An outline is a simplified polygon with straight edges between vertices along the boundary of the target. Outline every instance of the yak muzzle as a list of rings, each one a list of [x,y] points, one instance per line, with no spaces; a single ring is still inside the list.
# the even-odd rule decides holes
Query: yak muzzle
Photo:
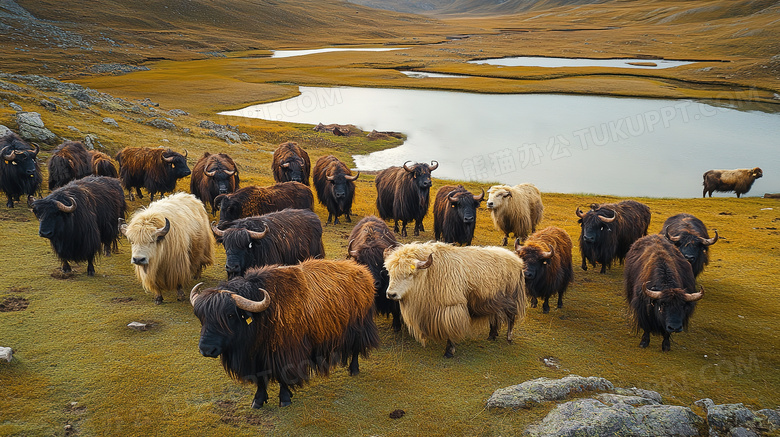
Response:
[[[397,294],[395,293],[387,292],[386,295],[388,299],[395,300],[399,300],[399,298]]]
[[[221,353],[221,349],[217,346],[209,346],[201,345],[199,348],[202,355],[206,357],[215,358],[217,358]]]
[[[149,264],[149,261],[147,257],[132,257],[131,262],[132,264],[141,266],[145,266]]]

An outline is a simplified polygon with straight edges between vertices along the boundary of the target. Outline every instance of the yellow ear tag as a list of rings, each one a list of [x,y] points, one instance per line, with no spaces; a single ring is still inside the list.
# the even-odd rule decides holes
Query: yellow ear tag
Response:
[[[247,324],[248,325],[252,323],[253,319],[252,317],[247,317],[245,320]]]
[[[414,270],[416,269],[416,266],[415,265],[411,265],[411,269]]]

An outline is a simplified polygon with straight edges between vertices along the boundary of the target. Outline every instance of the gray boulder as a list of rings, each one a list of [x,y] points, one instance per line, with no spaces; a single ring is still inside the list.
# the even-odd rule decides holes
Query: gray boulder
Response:
[[[707,420],[710,437],[733,436],[756,436],[780,432],[780,410],[765,409],[753,412],[741,403],[716,405],[711,399],[705,398],[694,403],[707,411]]]
[[[7,135],[12,132],[9,128],[3,125],[0,125],[0,138],[1,138]]]
[[[18,112],[22,112],[23,110],[23,108],[19,105],[14,102],[9,103],[9,105],[11,108]]]
[[[57,136],[43,125],[44,124],[39,113],[35,112],[20,112],[16,114],[16,120],[18,127],[18,132],[21,137],[29,141],[40,142],[51,144],[55,144],[57,141]]]
[[[165,119],[160,118],[156,118],[145,123],[148,124],[147,125],[161,129],[171,130],[175,130],[176,128],[175,124]]]
[[[13,352],[12,348],[8,347],[0,347],[0,359],[3,359],[9,362],[12,360],[13,356]]]
[[[85,135],[83,143],[88,150],[94,150],[96,147],[103,148],[103,145],[99,141],[97,136],[93,134],[88,134],[86,135]]]
[[[40,105],[44,107],[44,108],[53,112],[57,110],[57,105],[52,102],[48,100],[44,99],[42,99],[39,103],[40,103]]]
[[[102,121],[105,125],[106,124],[116,127],[120,127],[119,126],[115,119],[108,117],[107,117],[102,120]]]
[[[570,394],[591,391],[614,391],[613,383],[603,378],[595,377],[583,377],[575,375],[570,375],[561,379],[540,378],[517,385],[496,390],[487,402],[487,408],[530,408],[543,402],[566,399]]]

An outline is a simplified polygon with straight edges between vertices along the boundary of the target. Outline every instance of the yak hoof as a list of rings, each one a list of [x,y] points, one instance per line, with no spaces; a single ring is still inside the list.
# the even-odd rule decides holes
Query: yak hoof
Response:
[[[291,400],[280,400],[279,405],[281,407],[287,407],[291,405],[292,404]]]
[[[644,348],[648,347],[649,343],[649,340],[647,340],[643,339],[639,344],[639,347]]]
[[[253,399],[251,406],[251,408],[255,409],[259,409],[262,408],[266,401],[265,400]]]
[[[8,200],[6,204],[7,207],[12,208],[14,207],[14,202],[12,200]]]
[[[548,306],[543,306],[543,314],[548,314],[550,311],[550,307]]]
[[[444,354],[444,357],[447,358],[452,358],[454,357],[454,353],[448,350],[446,350]]]
[[[159,305],[162,304],[163,300],[163,298],[160,294],[160,296],[155,297],[154,302],[155,300],[155,304]]]

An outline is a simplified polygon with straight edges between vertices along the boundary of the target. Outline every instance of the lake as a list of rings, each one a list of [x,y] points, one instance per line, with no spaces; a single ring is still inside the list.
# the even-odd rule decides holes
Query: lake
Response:
[[[514,184],[532,182],[545,192],[612,194],[622,196],[676,197],[700,197],[702,189],[702,174],[709,169],[762,167],[764,175],[747,195],[757,196],[767,192],[780,192],[780,154],[777,149],[780,136],[780,113],[757,112],[753,106],[742,102],[733,108],[692,101],[549,94],[489,94],[420,90],[337,87],[300,87],[301,94],[293,99],[253,106],[221,114],[309,124],[354,124],[367,131],[399,131],[407,134],[407,142],[396,148],[353,157],[358,170],[376,170],[410,161],[441,163],[433,177]]]
[[[628,68],[663,69],[692,64],[695,61],[687,61],[656,59],[605,59],[583,58],[528,57],[506,57],[469,61],[469,63],[478,64],[485,64],[501,66],[505,66],[546,67],[550,68],[569,67],[605,67]]]
[[[330,47],[326,48],[295,50],[276,50],[272,51],[271,58],[282,58],[298,56],[302,56],[321,53],[355,51],[371,51],[376,52],[400,50],[407,49],[399,47],[391,48],[345,48]]]

